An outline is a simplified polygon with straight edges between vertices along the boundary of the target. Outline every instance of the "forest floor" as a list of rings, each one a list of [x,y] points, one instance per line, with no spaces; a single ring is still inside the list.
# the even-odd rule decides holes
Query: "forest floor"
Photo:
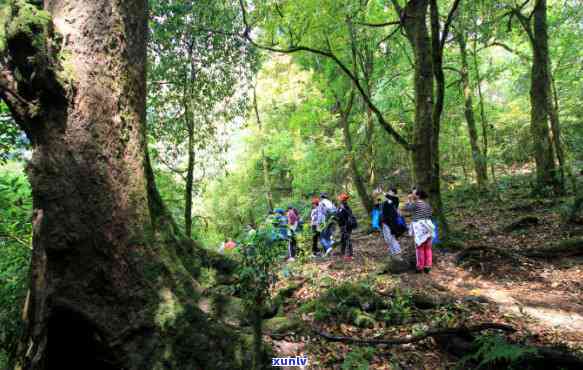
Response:
[[[283,266],[283,277],[278,283],[277,290],[295,283],[298,287],[284,305],[284,313],[288,319],[297,320],[300,324],[265,337],[280,357],[307,355],[311,369],[346,369],[357,368],[386,369],[422,369],[455,368],[463,355],[455,356],[444,350],[433,337],[412,344],[366,347],[340,342],[332,342],[320,336],[317,332],[367,339],[401,338],[421,333],[430,328],[458,327],[490,322],[510,325],[518,331],[505,336],[510,343],[567,348],[583,354],[583,226],[561,223],[560,210],[566,200],[531,199],[517,191],[509,190],[498,200],[461,199],[450,210],[450,221],[456,232],[457,243],[435,245],[434,250],[434,266],[430,274],[417,274],[413,269],[401,274],[382,273],[387,262],[387,249],[378,233],[356,232],[353,237],[355,254],[353,262],[346,262],[337,254],[329,258],[305,259]],[[345,282],[369,289],[388,302],[388,310],[383,311],[385,317],[392,315],[390,320],[379,320],[379,315],[362,313],[371,319],[359,326],[350,318],[352,314],[344,315],[341,306],[350,307],[352,298],[337,297],[336,307],[323,306],[314,310],[306,309],[306,303],[320,299]],[[406,253],[412,256],[414,246],[410,237],[400,239]],[[429,297],[434,304],[421,305],[412,298],[419,295]]]

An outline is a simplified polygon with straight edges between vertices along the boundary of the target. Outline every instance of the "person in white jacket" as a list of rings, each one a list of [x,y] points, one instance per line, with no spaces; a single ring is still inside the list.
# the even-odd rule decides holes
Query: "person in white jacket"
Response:
[[[325,221],[320,212],[318,208],[319,204],[319,198],[315,196],[312,200],[311,220],[312,238],[312,256],[315,257],[320,255],[320,251],[318,247],[318,243],[320,238],[320,233],[319,229]]]
[[[332,251],[332,245],[333,243],[331,239],[333,228],[332,230],[332,225],[330,222],[332,215],[336,213],[336,208],[334,204],[328,199],[327,193],[322,192],[320,196],[318,208],[319,215],[324,221],[323,225],[325,225],[324,229],[320,231],[320,241],[325,250],[324,256],[328,256]]]
[[[429,273],[432,266],[432,241],[435,230],[435,226],[431,220],[432,214],[432,209],[427,200],[428,196],[425,191],[418,189],[408,195],[408,201],[404,209],[412,214],[412,221],[411,228],[415,242],[416,248],[416,264],[417,272],[424,272]]]

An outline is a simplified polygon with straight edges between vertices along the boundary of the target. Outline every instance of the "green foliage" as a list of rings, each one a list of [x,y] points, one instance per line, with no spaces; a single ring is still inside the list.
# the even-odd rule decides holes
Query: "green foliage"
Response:
[[[357,283],[345,283],[327,290],[319,297],[304,304],[300,307],[300,311],[306,313],[314,313],[315,320],[319,321],[332,320],[336,322],[352,323],[361,327],[371,327],[374,321],[384,321],[393,324],[400,324],[410,319],[412,314],[412,302],[410,294],[403,294],[397,290],[391,298],[383,297],[376,293],[373,287],[365,281]]]
[[[239,257],[240,262],[238,274],[239,280],[239,290],[243,297],[247,299],[252,305],[262,302],[266,299],[270,288],[276,281],[276,273],[275,266],[285,252],[285,242],[274,240],[274,236],[276,232],[270,224],[265,224],[256,231],[251,231],[247,237],[239,243]]]
[[[26,178],[20,173],[15,170],[9,170],[4,166],[0,171],[0,321],[0,367],[5,368],[8,357],[14,353],[19,335],[22,328],[21,317],[22,305],[26,294],[29,265],[31,254],[31,225],[30,221],[32,210],[30,187]]]
[[[388,308],[380,311],[380,315],[381,314],[384,321],[395,324],[400,324],[406,322],[411,318],[412,314],[412,295],[408,292],[402,293],[397,289],[394,294],[392,298],[388,301]]]
[[[3,101],[0,101],[0,165],[4,164],[10,159],[18,159],[22,157],[24,153],[24,150],[28,142],[16,125],[10,115],[8,108]]]
[[[342,364],[341,369],[344,370],[369,370],[369,364],[373,357],[377,349],[370,347],[354,347],[346,356]]]
[[[537,349],[509,343],[504,337],[499,335],[486,334],[477,338],[475,342],[477,346],[477,350],[473,353],[463,357],[458,364],[459,368],[464,368],[469,364],[477,362],[476,368],[484,368],[494,366],[503,366],[506,368],[511,368],[513,364],[520,360],[527,355],[536,355]]]
[[[23,34],[32,41],[32,45],[35,49],[45,51],[45,33],[51,21],[51,17],[49,13],[41,9],[38,5],[32,4],[25,0],[10,0],[6,3],[0,4],[0,53],[3,53],[6,46],[6,41],[18,34]]]
[[[227,35],[239,27],[240,21],[235,7],[230,2],[181,0],[171,2],[151,1],[149,64],[149,83],[147,116],[149,124],[150,152],[155,164],[173,176],[175,181],[183,187],[190,183],[195,197],[203,191],[208,177],[224,173],[225,156],[230,142],[227,137],[240,123],[239,117],[245,114],[248,87],[256,60],[255,55],[240,38]],[[200,209],[194,209],[192,213],[200,217]]]

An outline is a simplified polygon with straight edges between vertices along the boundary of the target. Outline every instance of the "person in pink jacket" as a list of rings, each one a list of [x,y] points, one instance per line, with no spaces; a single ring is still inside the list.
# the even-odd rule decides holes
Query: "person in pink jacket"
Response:
[[[288,261],[294,261],[296,255],[297,249],[297,245],[296,232],[298,228],[299,220],[299,216],[296,211],[292,206],[289,206],[287,210],[288,226]]]

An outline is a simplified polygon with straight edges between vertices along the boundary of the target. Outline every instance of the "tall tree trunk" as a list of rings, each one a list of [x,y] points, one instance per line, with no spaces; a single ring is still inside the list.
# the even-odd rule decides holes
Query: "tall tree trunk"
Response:
[[[375,153],[375,147],[373,142],[374,128],[374,119],[372,111],[366,106],[367,118],[366,132],[367,152],[367,156],[369,160],[368,183],[370,188],[375,185],[376,179]]]
[[[349,120],[352,109],[354,97],[354,93],[350,93],[349,101],[346,108],[340,110],[340,121],[342,129],[350,167],[355,185],[363,206],[367,212],[367,214],[372,212],[373,205],[373,201],[369,194],[368,194],[364,179],[362,177],[359,171],[357,163],[354,156]]]
[[[559,191],[559,184],[556,175],[556,169],[554,152],[549,131],[550,106],[551,96],[548,39],[546,19],[546,0],[536,0],[533,15],[534,21],[532,34],[530,35],[532,43],[533,55],[530,96],[531,100],[531,131],[533,139],[537,178],[537,184],[539,188],[549,186],[553,187],[555,191]]]
[[[461,70],[462,90],[464,99],[464,113],[468,127],[470,143],[478,187],[482,190],[484,190],[487,184],[487,170],[485,157],[480,149],[478,141],[478,136],[474,114],[473,105],[473,99],[469,77],[469,70],[467,58],[467,53],[465,35],[461,32],[457,32],[456,35],[457,40],[460,50],[462,69]]]
[[[186,120],[188,136],[188,158],[186,178],[185,195],[184,220],[185,224],[185,233],[188,238],[192,238],[192,208],[193,194],[194,172],[195,153],[194,148],[194,123],[190,111],[188,111]]]
[[[559,175],[560,193],[564,193],[566,184],[565,181],[565,156],[562,143],[560,124],[559,109],[558,93],[557,93],[555,80],[550,70],[549,69],[549,74],[551,81],[551,96],[548,103],[549,105],[549,110],[553,145],[559,165]]]
[[[265,150],[262,145],[261,154],[263,173],[264,185],[267,204],[270,212],[274,209],[273,202],[273,198],[269,173],[269,166]],[[253,99],[254,109],[259,130],[262,138],[264,138],[264,129],[261,122],[258,107],[256,89],[254,86],[253,91]]]
[[[472,50],[473,64],[474,70],[476,75],[480,114],[480,118],[482,131],[482,142],[483,154],[486,161],[488,161],[489,155],[489,134],[488,123],[485,110],[484,101],[482,90],[482,78],[479,67],[477,45],[477,40],[474,38]],[[494,191],[497,197],[500,197],[498,190],[494,161],[490,161],[490,165],[491,177]]]
[[[440,132],[435,126],[434,115],[434,97],[433,93],[434,83],[432,49],[427,23],[428,0],[410,0],[407,4],[402,17],[407,37],[414,51],[415,61],[414,83],[415,89],[415,122],[413,134],[413,150],[412,155],[414,174],[418,186],[429,193],[431,202],[437,215],[445,226],[445,219],[441,200],[438,157],[438,139],[434,136]]]
[[[147,152],[145,127],[147,4],[146,0],[86,0],[80,1],[50,0],[44,1],[46,14],[23,0],[10,1],[10,33],[6,35],[6,55],[0,66],[0,96],[8,105],[16,121],[31,141],[33,154],[28,170],[33,196],[33,245],[29,296],[25,318],[26,327],[21,344],[17,369],[87,369],[242,368],[241,348],[234,331],[212,320],[195,304],[201,295],[195,280],[202,263],[225,263],[181,236],[165,208],[157,191]]]

